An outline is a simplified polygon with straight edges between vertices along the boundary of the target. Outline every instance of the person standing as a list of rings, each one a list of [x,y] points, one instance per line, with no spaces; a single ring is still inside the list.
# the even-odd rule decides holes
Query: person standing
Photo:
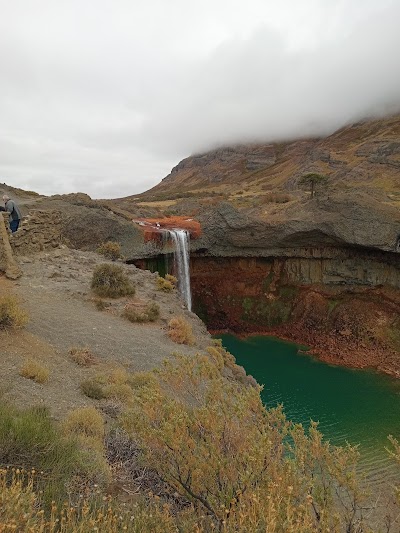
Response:
[[[10,229],[12,233],[16,232],[19,226],[20,221],[22,217],[21,212],[18,206],[15,201],[11,200],[8,195],[3,195],[3,200],[5,204],[5,210],[10,213],[9,217],[9,221]]]

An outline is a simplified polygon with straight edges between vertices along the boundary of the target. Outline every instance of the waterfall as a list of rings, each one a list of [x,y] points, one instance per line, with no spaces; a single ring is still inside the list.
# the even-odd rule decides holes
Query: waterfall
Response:
[[[189,253],[190,241],[189,232],[182,229],[170,229],[172,230],[167,230],[174,244],[174,255],[175,267],[178,280],[178,287],[189,311],[191,311],[192,302],[191,299],[190,278],[189,261]]]

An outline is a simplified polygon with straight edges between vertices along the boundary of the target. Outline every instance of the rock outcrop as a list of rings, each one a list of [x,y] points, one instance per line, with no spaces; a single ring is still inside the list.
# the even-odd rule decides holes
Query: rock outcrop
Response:
[[[12,236],[11,244],[16,255],[27,255],[53,249],[59,247],[62,243],[62,235],[61,212],[53,210],[37,210],[33,209],[29,213],[22,221],[18,230]]]
[[[3,213],[3,216],[0,216],[0,272],[4,272],[9,279],[16,279],[20,277],[22,273],[20,268],[13,255],[12,249],[10,244],[8,226],[8,213]]]

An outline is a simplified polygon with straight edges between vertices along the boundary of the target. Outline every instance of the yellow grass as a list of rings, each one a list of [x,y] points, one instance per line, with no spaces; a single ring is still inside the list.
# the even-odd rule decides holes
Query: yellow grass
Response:
[[[65,433],[71,435],[87,437],[91,437],[97,440],[103,441],[105,431],[103,418],[99,411],[93,407],[84,407],[82,408],[78,408],[70,411],[65,420],[63,425]]]
[[[28,316],[26,312],[19,307],[18,300],[13,296],[9,295],[0,297],[0,329],[15,328],[19,328],[24,326],[28,321]]]
[[[24,363],[20,370],[20,375],[24,377],[32,380],[38,383],[44,383],[48,380],[49,376],[49,369],[39,363],[33,359],[27,359]]]
[[[183,316],[179,316],[171,319],[168,325],[169,328],[168,335],[173,341],[179,344],[193,345],[195,343],[195,339],[193,333],[191,324],[188,323]]]

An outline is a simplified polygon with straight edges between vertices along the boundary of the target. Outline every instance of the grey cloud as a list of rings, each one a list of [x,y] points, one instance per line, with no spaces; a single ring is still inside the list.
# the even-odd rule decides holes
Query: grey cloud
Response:
[[[169,105],[157,110],[155,121],[150,115],[143,128],[144,138],[156,139],[161,149],[173,149],[183,146],[189,151],[204,150],[214,145],[247,140],[267,140],[305,135],[328,133],[348,122],[372,115],[400,110],[400,72],[396,65],[396,51],[400,49],[400,34],[397,27],[400,16],[400,5],[393,4],[391,9],[369,19],[342,38],[338,35],[336,40],[326,42],[316,49],[288,52],[282,39],[265,28],[243,42],[227,42],[202,64],[193,66],[185,83],[176,93],[184,98],[176,98],[171,94]]]
[[[37,2],[0,0],[0,180],[46,193],[69,192],[80,189],[96,197],[116,197],[140,192],[154,185],[184,156],[223,144],[258,140],[262,141],[328,133],[348,122],[370,115],[377,115],[400,110],[400,72],[397,66],[397,53],[400,49],[400,3],[392,0],[323,0],[283,0],[279,3],[262,0],[205,0],[200,4],[181,0],[137,2],[103,0],[80,2],[76,0],[40,0],[41,11]]]

